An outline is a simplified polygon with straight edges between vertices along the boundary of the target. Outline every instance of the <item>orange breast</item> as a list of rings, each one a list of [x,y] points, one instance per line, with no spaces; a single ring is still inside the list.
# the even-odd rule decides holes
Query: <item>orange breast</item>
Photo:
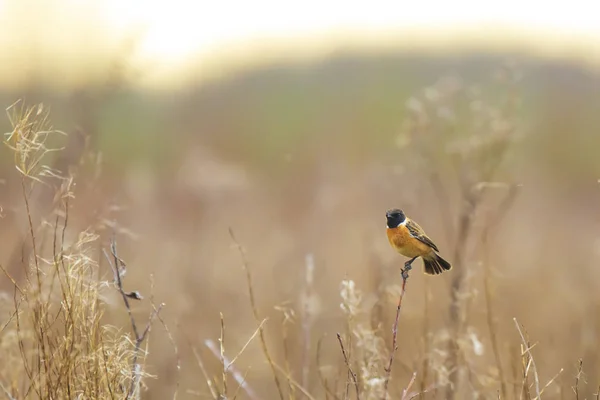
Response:
[[[417,239],[411,236],[406,227],[401,225],[396,228],[388,228],[387,233],[388,239],[391,245],[396,251],[405,256],[411,258],[419,256],[423,256],[429,254],[432,250],[431,248]]]

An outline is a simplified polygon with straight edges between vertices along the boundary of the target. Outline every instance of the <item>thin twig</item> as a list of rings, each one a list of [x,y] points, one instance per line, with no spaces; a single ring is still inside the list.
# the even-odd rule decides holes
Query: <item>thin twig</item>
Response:
[[[573,388],[575,395],[575,400],[579,400],[579,382],[582,376],[583,372],[583,359],[579,359],[578,366],[577,374],[575,378],[575,384]]]
[[[533,368],[534,378],[536,393],[536,398],[539,399],[541,398],[541,392],[540,387],[539,378],[536,365],[531,352],[532,347],[526,339],[518,323],[516,318],[513,318],[517,329],[519,333],[525,348],[524,352],[526,352],[529,356],[529,360]]]
[[[408,398],[408,393],[410,389],[414,383],[417,375],[417,372],[415,371],[412,376],[411,379],[406,387],[403,391],[402,398],[400,399],[404,400],[407,400]]]
[[[211,393],[213,399],[218,399],[218,395],[217,391],[213,382],[208,375],[208,373],[200,355],[198,352],[197,348],[193,347],[192,346],[192,350],[195,357],[198,365],[200,368],[209,389]]]
[[[402,303],[403,297],[405,293],[406,287],[406,283],[408,279],[408,271],[403,270],[402,277],[403,280],[401,290],[397,307],[395,319],[392,330],[392,348],[390,352],[389,360],[388,365],[385,369],[386,373],[384,384],[384,391],[383,400],[387,400],[389,381],[391,376],[394,359],[395,352],[397,349],[397,334],[399,319]]]
[[[301,392],[310,400],[316,400],[314,396],[313,396],[300,384],[291,377],[290,376],[286,376],[287,379]],[[274,364],[275,368],[285,375],[285,371],[283,368],[276,364]]]
[[[349,373],[351,377],[355,387],[356,395],[357,400],[360,399],[360,390],[356,373],[353,371],[346,351],[343,344],[343,341],[340,334],[338,332],[337,334],[337,338],[339,342],[342,354]]]
[[[283,357],[284,355],[285,366],[286,372],[288,376],[292,376],[291,368],[290,363],[289,338],[288,329],[288,320],[290,319],[284,309],[283,314],[283,319],[281,325],[282,333]],[[288,393],[288,400],[294,400],[296,397],[296,389],[288,379],[287,384],[289,390]]]
[[[219,351],[220,358],[222,365],[222,393],[226,398],[228,393],[227,380],[227,366],[225,360],[225,331],[224,318],[223,313],[220,313],[220,326]]]
[[[180,384],[181,360],[177,344],[169,328],[164,320],[157,312],[156,316],[158,320],[164,328],[168,338],[174,350],[176,359],[176,364],[177,376],[175,386],[175,390],[173,396],[173,400],[176,400],[178,395]],[[152,306],[154,311],[158,310],[154,302],[154,296],[153,292],[154,282],[153,275],[151,275],[152,283],[152,292],[150,297]]]
[[[123,284],[121,278],[121,273],[119,270],[120,266],[120,259],[116,255],[116,248],[114,244],[114,238],[111,244],[111,251],[113,254],[115,261],[114,267],[108,252],[103,248],[103,252],[110,266],[113,271],[114,277],[115,282],[117,286],[117,289],[122,296],[132,327],[135,337],[139,337],[137,325],[133,316],[131,308],[128,297],[123,289]]]
[[[427,393],[428,393],[433,390],[438,388],[440,386],[437,384],[432,384],[427,387],[423,389],[422,389],[418,392],[413,392],[409,393],[406,395],[406,399],[401,399],[404,400],[411,400],[417,397],[422,396]]]
[[[239,393],[242,387],[242,385],[246,383],[246,379],[250,368],[248,368],[244,374],[243,377],[242,381],[238,386],[233,396],[232,395],[233,400],[236,400]]]
[[[214,356],[223,361],[226,365],[230,365],[227,371],[230,372],[236,381],[251,399],[256,400],[258,399],[258,397],[253,390],[245,380],[243,375],[233,366],[226,356],[221,357],[220,350],[213,340],[207,339],[204,343],[209,350],[214,354]]]
[[[22,295],[24,295],[24,293],[16,281],[8,272],[2,264],[0,264],[0,271],[2,271],[5,276],[9,279],[17,291]]]
[[[544,393],[544,392],[558,377],[564,370],[562,367],[559,372],[552,378],[548,381],[546,385],[541,389],[540,394]],[[533,400],[539,400],[539,397],[537,397]]]
[[[142,299],[138,292],[126,292],[123,287],[122,275],[124,275],[124,269],[122,272],[120,268],[125,266],[125,263],[117,256],[116,241],[113,236],[110,247],[113,260],[111,260],[107,251],[103,249],[103,252],[113,272],[117,289],[121,295],[127,311],[135,338],[135,345],[133,353],[132,368],[132,381],[129,389],[127,393],[126,399],[132,398],[138,387],[141,380],[141,366],[138,361],[142,345],[150,331],[154,320],[159,314],[165,304],[161,303],[158,307],[152,307],[154,308],[148,319],[147,323],[141,334],[140,333],[137,324],[133,315],[129,300],[130,298],[137,299]]]
[[[227,364],[226,369],[227,370],[232,366],[239,357],[246,349],[252,341],[258,334],[260,330],[267,321],[268,319],[265,318],[254,332],[252,335],[243,346],[242,348],[234,358]]]

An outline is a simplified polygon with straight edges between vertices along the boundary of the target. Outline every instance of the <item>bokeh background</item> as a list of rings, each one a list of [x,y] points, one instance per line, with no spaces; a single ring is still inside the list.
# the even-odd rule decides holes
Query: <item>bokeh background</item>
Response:
[[[67,134],[55,143],[64,149],[46,160],[52,168],[76,174],[75,200],[71,201],[69,238],[88,228],[101,234],[97,255],[108,279],[111,273],[99,255],[114,232],[129,268],[127,285],[166,304],[162,315],[174,341],[160,324],[151,333],[146,398],[203,398],[211,398],[194,353],[199,354],[211,376],[220,376],[219,360],[204,343],[219,338],[222,312],[226,329],[226,352],[232,359],[256,330],[242,262],[229,229],[245,250],[267,342],[276,362],[316,398],[325,398],[322,377],[344,397],[345,367],[335,334],[350,329],[357,357],[368,343],[389,349],[403,258],[392,251],[385,236],[385,210],[399,206],[422,225],[455,269],[438,277],[423,276],[420,261],[409,279],[399,326],[400,343],[391,386],[396,399],[416,370],[416,387],[431,389],[423,398],[519,398],[522,389],[521,342],[513,317],[529,332],[542,387],[564,368],[545,392],[547,398],[572,398],[580,358],[585,372],[579,384],[581,398],[591,398],[600,384],[599,208],[600,204],[600,79],[598,67],[600,24],[585,2],[475,4],[467,1],[408,4],[380,1],[357,5],[340,2],[286,4],[277,2],[183,2],[28,0],[0,2],[0,103],[5,108],[17,101],[48,106],[53,126]],[[17,277],[27,253],[27,228],[20,191],[20,179],[7,148],[0,149],[0,262]],[[258,340],[254,339],[235,363],[259,398],[279,398]],[[37,225],[54,219],[53,189],[36,190],[32,209]],[[350,278],[361,293],[360,308],[351,319],[340,307],[342,281]],[[126,314],[116,295],[107,289],[107,321],[128,330]],[[147,300],[136,303],[134,312],[143,319],[151,308]],[[9,116],[0,119],[1,132],[11,131]],[[0,280],[0,289],[10,290],[10,282]]]

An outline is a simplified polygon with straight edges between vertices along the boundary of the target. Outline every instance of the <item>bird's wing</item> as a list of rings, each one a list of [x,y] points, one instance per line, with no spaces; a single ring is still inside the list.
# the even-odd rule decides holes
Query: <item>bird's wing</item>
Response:
[[[436,251],[439,251],[437,247],[429,237],[425,233],[421,227],[415,222],[412,220],[407,220],[406,226],[411,236],[417,239],[425,244],[429,246]]]

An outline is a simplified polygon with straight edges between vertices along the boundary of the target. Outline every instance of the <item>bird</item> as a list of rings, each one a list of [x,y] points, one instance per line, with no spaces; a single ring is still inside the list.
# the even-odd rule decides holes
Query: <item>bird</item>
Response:
[[[407,217],[401,209],[395,208],[386,211],[387,227],[387,235],[390,245],[400,254],[410,258],[405,264],[405,268],[402,271],[402,276],[406,279],[415,259],[419,257],[423,258],[424,268],[424,273],[428,275],[437,275],[452,268],[451,264],[438,255],[439,249],[416,222]]]

